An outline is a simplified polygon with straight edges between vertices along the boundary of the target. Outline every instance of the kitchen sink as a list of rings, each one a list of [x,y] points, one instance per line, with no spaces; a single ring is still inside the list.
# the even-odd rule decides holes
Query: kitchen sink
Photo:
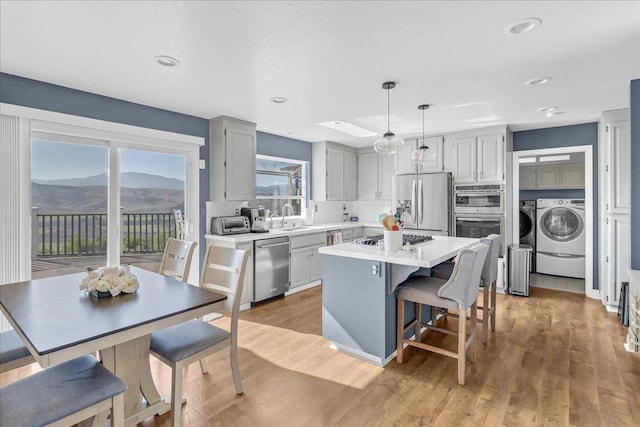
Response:
[[[302,230],[315,229],[320,227],[314,226],[307,226],[301,225],[303,226],[296,226],[281,228],[272,229],[269,231],[276,233],[280,232],[284,233],[292,231]]]

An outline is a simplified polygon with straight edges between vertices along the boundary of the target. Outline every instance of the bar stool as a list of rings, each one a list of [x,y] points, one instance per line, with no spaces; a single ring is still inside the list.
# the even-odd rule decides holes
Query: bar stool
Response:
[[[486,256],[490,248],[488,244],[480,243],[471,248],[463,249],[458,253],[457,261],[451,276],[447,281],[432,277],[411,277],[396,288],[397,306],[397,363],[402,364],[403,358],[404,344],[416,347],[454,358],[458,360],[458,383],[464,386],[466,373],[466,350],[471,347],[470,361],[475,363],[476,355],[476,335],[475,328],[477,312],[477,289]],[[432,325],[423,325],[420,316],[422,304],[458,311],[460,315],[458,330],[454,331]],[[456,336],[458,341],[457,352],[421,342],[421,325],[431,330]],[[413,302],[416,318],[408,324],[404,324],[405,301]],[[466,309],[471,308],[472,327],[468,339],[466,331]],[[405,332],[415,327],[415,340],[404,338]]]
[[[482,310],[482,318],[476,321],[482,324],[482,340],[485,345],[487,342],[489,321],[491,324],[491,330],[495,332],[496,318],[496,288],[498,269],[498,260],[501,240],[500,235],[493,234],[480,239],[480,243],[485,243],[490,245],[490,250],[486,258],[481,277],[480,286],[483,291],[483,305],[477,308]],[[446,280],[451,276],[455,263],[448,261],[437,266],[431,270],[432,277]],[[447,314],[447,316],[456,317],[456,314]]]

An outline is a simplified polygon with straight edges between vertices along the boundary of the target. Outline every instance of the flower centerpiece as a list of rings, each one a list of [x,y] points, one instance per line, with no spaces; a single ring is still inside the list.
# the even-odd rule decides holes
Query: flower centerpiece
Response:
[[[139,282],[136,276],[130,272],[129,266],[117,266],[115,267],[103,267],[95,270],[90,267],[87,268],[87,275],[82,281],[79,288],[97,297],[119,296],[122,293],[134,293],[139,287]]]

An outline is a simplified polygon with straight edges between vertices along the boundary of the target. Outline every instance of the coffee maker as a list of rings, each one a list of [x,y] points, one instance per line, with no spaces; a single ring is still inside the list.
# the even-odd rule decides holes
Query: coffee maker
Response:
[[[266,226],[265,209],[262,207],[253,208],[247,207],[242,207],[241,210],[241,216],[248,217],[250,225],[250,231],[254,233],[264,233],[269,231]]]

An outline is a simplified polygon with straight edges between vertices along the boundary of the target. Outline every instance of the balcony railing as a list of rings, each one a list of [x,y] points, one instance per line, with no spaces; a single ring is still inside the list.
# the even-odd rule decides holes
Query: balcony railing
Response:
[[[105,255],[107,251],[107,214],[93,213],[75,213],[73,214],[38,214],[34,216],[36,222],[33,224],[34,244],[37,249],[36,257],[56,257],[86,255]],[[122,254],[133,254],[158,253],[163,251],[167,238],[176,237],[176,225],[174,213],[121,213]]]

